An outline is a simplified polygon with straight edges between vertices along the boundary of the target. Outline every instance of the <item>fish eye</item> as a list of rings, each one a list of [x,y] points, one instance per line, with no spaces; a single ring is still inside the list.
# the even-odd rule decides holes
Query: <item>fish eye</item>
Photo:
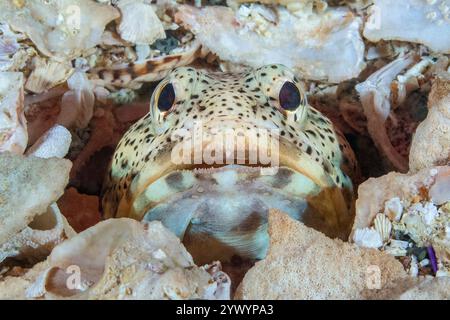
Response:
[[[279,93],[279,103],[281,107],[285,110],[289,111],[293,111],[297,109],[301,103],[301,96],[299,90],[296,85],[292,82],[288,81],[286,81],[283,85]]]
[[[160,91],[160,92],[158,97],[157,106],[160,111],[165,112],[171,109],[175,101],[175,91],[173,86],[171,83],[167,83]]]

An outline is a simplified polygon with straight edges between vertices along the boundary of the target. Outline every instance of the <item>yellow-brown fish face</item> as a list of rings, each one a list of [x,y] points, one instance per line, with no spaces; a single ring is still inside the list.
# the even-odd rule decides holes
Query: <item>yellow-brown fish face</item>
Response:
[[[352,163],[352,154],[342,137],[335,132],[330,121],[308,105],[301,86],[290,70],[281,65],[269,65],[248,73],[237,74],[207,73],[190,68],[177,68],[157,86],[151,99],[149,114],[132,126],[119,143],[111,163],[111,169],[104,185],[103,209],[107,217],[129,217],[148,220],[160,220],[183,240],[195,257],[207,252],[216,254],[204,259],[229,257],[234,254],[259,258],[264,257],[268,242],[266,226],[268,208],[278,208],[296,218],[333,236],[346,237],[353,217],[350,212],[352,193],[351,181],[341,169],[342,162]]]

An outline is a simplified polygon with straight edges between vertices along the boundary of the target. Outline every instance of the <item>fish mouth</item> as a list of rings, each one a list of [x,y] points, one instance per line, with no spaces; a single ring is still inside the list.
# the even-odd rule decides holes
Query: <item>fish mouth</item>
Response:
[[[132,200],[120,202],[117,216],[125,215],[138,220],[150,221],[159,220],[180,238],[197,263],[208,263],[213,260],[229,261],[233,256],[255,259],[262,259],[266,254],[269,243],[267,228],[268,213],[270,209],[279,209],[292,217],[333,237],[347,238],[349,230],[348,221],[341,221],[342,216],[348,217],[348,208],[339,188],[337,188],[310,157],[298,155],[292,151],[293,145],[281,140],[278,149],[271,154],[276,163],[243,161],[239,164],[215,163],[173,163],[168,153],[159,159],[158,165],[149,165],[143,168],[130,185]],[[251,152],[251,148],[246,148],[243,154],[247,155]],[[342,224],[347,230],[343,234]]]
[[[158,160],[152,163],[146,164],[134,178],[130,186],[130,198],[120,202],[117,212],[117,216],[129,216],[139,219],[143,217],[129,205],[136,203],[137,198],[157,181],[166,176],[179,171],[188,172],[216,170],[233,165],[237,165],[230,168],[247,168],[248,171],[255,167],[262,175],[275,174],[279,168],[286,168],[296,173],[307,177],[320,187],[325,188],[335,185],[331,177],[324,173],[323,169],[318,162],[314,161],[309,155],[304,154],[298,154],[296,146],[289,141],[284,139],[280,139],[276,148],[261,148],[261,145],[251,145],[246,142],[245,147],[240,150],[233,150],[231,158],[226,155],[224,151],[220,157],[215,156],[216,161],[208,162],[202,157],[195,159],[195,150],[192,151],[187,160],[183,162],[181,158],[174,160],[173,149],[168,150],[160,154]],[[268,155],[263,159],[259,156],[252,160],[251,154],[264,154]],[[208,145],[204,144],[199,149],[204,150],[208,148]]]
[[[348,211],[344,203],[340,202],[341,207],[336,207],[335,199],[339,191],[335,188],[322,188],[308,177],[287,167],[227,165],[218,167],[198,167],[188,170],[176,170],[162,177],[153,183],[133,202],[132,210],[142,221],[160,221],[181,239],[196,263],[208,263],[214,260],[229,261],[236,255],[248,259],[261,259],[265,257],[270,243],[267,231],[268,213],[270,209],[279,209],[292,217],[331,236],[345,238],[340,233],[339,213]]]
[[[279,209],[300,221],[308,206],[308,198],[318,194],[321,190],[312,180],[285,167],[266,167],[235,165],[227,165],[222,167],[197,168],[190,170],[177,170],[159,179],[149,187],[133,205],[134,212],[144,212],[143,221],[159,220],[181,239],[197,263],[219,258],[224,262],[236,255],[243,257],[260,259],[264,257],[268,248],[267,225],[268,210],[274,208]],[[212,247],[214,254],[210,254]]]

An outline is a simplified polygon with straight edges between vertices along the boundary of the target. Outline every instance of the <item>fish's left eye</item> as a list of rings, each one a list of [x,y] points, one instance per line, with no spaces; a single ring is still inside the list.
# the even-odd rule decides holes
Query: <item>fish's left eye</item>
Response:
[[[301,102],[301,97],[300,92],[296,85],[292,82],[288,81],[286,81],[283,85],[279,93],[279,103],[281,107],[285,110],[289,111],[293,111],[295,110],[300,106]]]
[[[171,109],[175,101],[175,91],[173,86],[171,83],[167,83],[161,90],[158,97],[157,105],[159,110],[163,112],[167,111]]]

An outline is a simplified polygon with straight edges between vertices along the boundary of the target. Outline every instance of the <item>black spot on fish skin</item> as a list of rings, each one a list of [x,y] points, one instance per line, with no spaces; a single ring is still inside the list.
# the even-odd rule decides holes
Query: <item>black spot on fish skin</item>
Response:
[[[181,190],[183,187],[183,176],[181,172],[174,172],[166,177],[165,180],[168,186],[173,189],[177,190]]]
[[[291,182],[293,171],[284,168],[280,168],[277,173],[277,174],[273,176],[273,181],[274,179],[273,186],[276,188],[282,189],[283,188]]]

